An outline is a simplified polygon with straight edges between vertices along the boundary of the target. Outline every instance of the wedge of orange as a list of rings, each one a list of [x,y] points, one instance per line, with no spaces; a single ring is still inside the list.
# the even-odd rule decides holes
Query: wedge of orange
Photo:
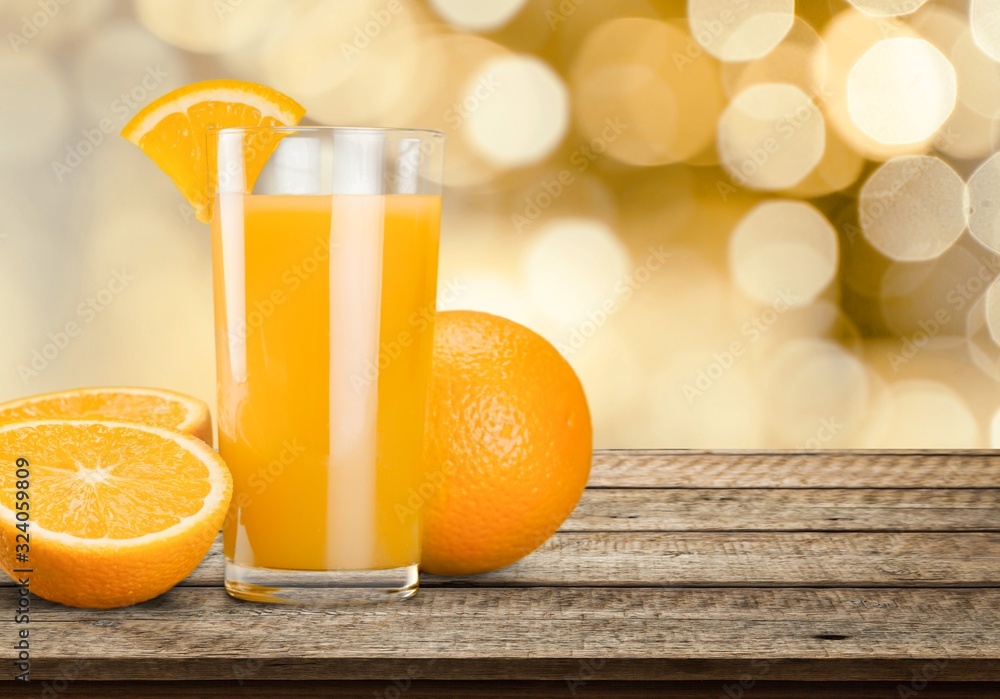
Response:
[[[163,389],[134,387],[99,387],[74,389],[23,398],[0,404],[0,425],[23,421],[55,418],[122,421],[175,429],[195,436],[210,444],[212,443],[212,423],[208,406],[202,401],[187,395]]]
[[[232,477],[221,459],[204,441],[177,431],[150,426],[104,421],[45,420],[0,426],[0,567],[14,579],[28,579],[30,591],[47,600],[78,607],[105,608],[125,606],[148,600],[170,589],[193,571],[209,549],[224,518],[232,492]]]
[[[208,154],[208,134],[211,129],[298,124],[305,112],[304,108],[286,95],[262,85],[238,80],[211,80],[192,84],[171,92],[145,107],[122,130],[121,135],[136,145],[171,178],[193,208],[198,219],[207,223],[211,218],[211,198],[210,183],[214,181],[214,164]],[[251,187],[278,143],[277,139],[266,139],[247,150],[246,179]]]

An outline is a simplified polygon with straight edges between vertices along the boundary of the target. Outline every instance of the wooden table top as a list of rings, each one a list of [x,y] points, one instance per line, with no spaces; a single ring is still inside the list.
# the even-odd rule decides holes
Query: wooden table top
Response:
[[[112,611],[79,610],[34,600],[31,617],[33,685],[71,680],[62,696],[132,696],[111,682],[175,680],[146,685],[142,695],[233,696],[441,696],[449,687],[462,696],[501,696],[505,687],[522,696],[605,696],[613,682],[627,682],[629,696],[659,696],[669,686],[676,696],[792,696],[810,686],[811,696],[825,696],[829,681],[866,682],[890,696],[930,680],[946,682],[920,697],[1000,695],[988,682],[1000,682],[1000,452],[827,452],[808,454],[732,452],[609,451],[596,454],[589,488],[569,522],[537,552],[508,569],[470,578],[423,576],[421,592],[406,602],[324,609],[261,605],[232,600],[222,589],[222,554],[218,541],[201,566],[178,587],[148,604]],[[16,591],[7,581],[0,593],[0,656],[4,679],[13,679]]]

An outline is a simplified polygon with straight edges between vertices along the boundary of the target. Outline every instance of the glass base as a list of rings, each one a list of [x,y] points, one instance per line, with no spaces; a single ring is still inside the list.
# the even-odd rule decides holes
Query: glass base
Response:
[[[321,571],[287,570],[244,566],[227,561],[225,567],[225,590],[234,598],[256,602],[301,605],[327,605],[362,604],[405,599],[414,595],[419,588],[418,564],[398,568],[363,571]]]

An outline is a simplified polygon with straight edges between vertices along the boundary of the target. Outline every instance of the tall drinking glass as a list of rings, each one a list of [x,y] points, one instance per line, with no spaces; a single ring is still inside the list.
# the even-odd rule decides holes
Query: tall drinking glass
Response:
[[[411,130],[291,127],[221,129],[209,139],[219,170],[212,224],[220,452],[233,473],[235,489],[224,532],[226,590],[235,597],[254,601],[321,604],[409,597],[418,589],[420,514],[406,505],[408,496],[421,485],[422,443],[433,339],[444,136],[437,132]]]

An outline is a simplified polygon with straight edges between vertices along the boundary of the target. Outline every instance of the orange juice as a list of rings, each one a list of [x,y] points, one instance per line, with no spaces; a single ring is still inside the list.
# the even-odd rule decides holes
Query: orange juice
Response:
[[[256,195],[221,193],[212,226],[219,400],[219,450],[234,476],[234,494],[224,533],[226,559],[240,565],[287,570],[374,570],[408,566],[419,562],[419,521],[411,501],[422,483],[421,454],[435,305],[440,196],[412,194]]]

